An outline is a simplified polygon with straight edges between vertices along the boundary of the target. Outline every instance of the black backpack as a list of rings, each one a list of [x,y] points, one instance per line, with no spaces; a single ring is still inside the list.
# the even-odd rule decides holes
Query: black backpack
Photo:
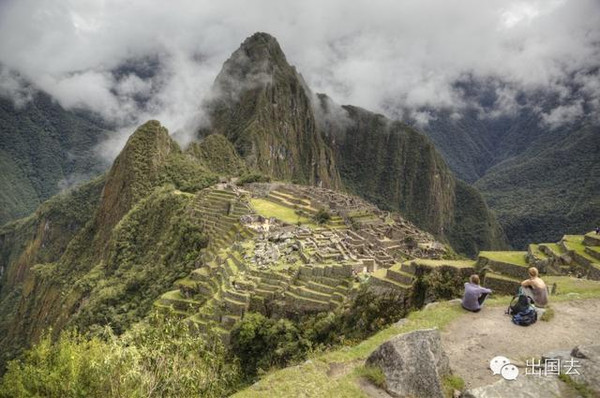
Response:
[[[537,313],[534,306],[530,306],[524,311],[520,312],[513,315],[512,320],[515,324],[522,326],[529,326],[537,321]]]
[[[523,294],[520,294],[513,297],[505,313],[509,315],[514,315],[527,310],[533,302],[531,298]]]

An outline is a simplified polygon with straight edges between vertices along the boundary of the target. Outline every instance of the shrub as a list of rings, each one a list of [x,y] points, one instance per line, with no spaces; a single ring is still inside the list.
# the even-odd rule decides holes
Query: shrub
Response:
[[[261,183],[266,183],[271,181],[271,180],[270,176],[258,173],[250,173],[242,176],[238,179],[237,184],[241,185],[258,182]]]
[[[331,217],[330,213],[326,210],[322,208],[321,209],[320,208],[316,214],[315,213],[314,220],[319,224],[324,224],[328,222],[331,218]]]
[[[9,361],[7,372],[0,382],[0,397],[22,397],[37,396],[60,397],[154,397],[171,396],[190,397],[194,396],[217,397],[228,395],[240,384],[239,369],[236,361],[227,361],[225,349],[217,336],[210,335],[206,338],[200,339],[190,332],[185,323],[169,319],[154,313],[147,324],[139,325],[121,339],[106,331],[103,338],[85,336],[73,331],[63,332],[56,343],[52,343],[49,332],[45,334],[39,343],[26,352],[22,361]]]
[[[231,340],[232,350],[239,359],[244,373],[249,377],[253,377],[261,370],[265,371],[275,366],[282,367],[293,361],[303,360],[311,344],[302,334],[296,325],[290,321],[284,319],[276,320],[268,318],[258,313],[248,313],[234,328],[231,333]]]

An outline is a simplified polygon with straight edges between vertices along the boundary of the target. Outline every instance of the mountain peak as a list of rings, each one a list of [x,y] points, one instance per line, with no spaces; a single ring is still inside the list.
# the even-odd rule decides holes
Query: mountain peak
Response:
[[[276,38],[267,33],[261,32],[257,32],[245,40],[234,54],[235,55],[239,52],[243,53],[250,62],[265,62],[281,66],[289,66],[285,56]]]
[[[241,90],[257,87],[272,82],[274,75],[296,78],[297,75],[294,68],[290,66],[277,40],[272,36],[266,33],[258,32],[247,38],[224,64],[222,69],[215,81],[215,87],[220,94],[234,98],[238,96]]]

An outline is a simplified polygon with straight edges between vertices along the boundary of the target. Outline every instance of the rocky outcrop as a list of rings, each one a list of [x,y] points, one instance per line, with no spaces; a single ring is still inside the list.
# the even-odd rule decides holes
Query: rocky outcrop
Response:
[[[366,365],[379,367],[385,375],[386,381],[386,390],[394,396],[403,397],[411,396],[418,397],[444,398],[442,379],[451,373],[449,360],[442,347],[439,330],[433,329],[427,330],[420,330],[396,336],[384,343],[373,352],[366,361]]]

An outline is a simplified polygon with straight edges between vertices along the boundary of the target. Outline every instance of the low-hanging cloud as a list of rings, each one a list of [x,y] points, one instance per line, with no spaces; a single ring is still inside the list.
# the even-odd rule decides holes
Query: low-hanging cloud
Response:
[[[325,92],[338,103],[350,103],[394,116],[397,109],[409,109],[420,123],[426,124],[429,116],[426,110],[444,107],[458,110],[467,104],[456,83],[468,77],[477,80],[497,82],[497,105],[490,115],[514,111],[518,93],[548,91],[560,98],[555,109],[545,110],[541,118],[548,124],[562,123],[574,117],[582,117],[584,108],[578,95],[573,95],[574,86],[586,99],[588,106],[600,108],[599,74],[600,56],[600,3],[596,0],[427,0],[287,1],[270,0],[238,1],[183,0],[168,2],[153,0],[133,0],[126,2],[111,0],[14,0],[0,4],[0,62],[52,95],[64,106],[91,108],[130,132],[130,127],[149,118],[158,119],[185,142],[202,116],[199,112],[223,63],[246,37],[257,31],[269,32],[278,39],[290,62],[296,65],[314,92]],[[158,60],[153,72],[142,76],[127,70],[126,65],[149,59]],[[2,84],[15,90],[4,73]],[[122,139],[115,139],[115,146],[121,145]]]

